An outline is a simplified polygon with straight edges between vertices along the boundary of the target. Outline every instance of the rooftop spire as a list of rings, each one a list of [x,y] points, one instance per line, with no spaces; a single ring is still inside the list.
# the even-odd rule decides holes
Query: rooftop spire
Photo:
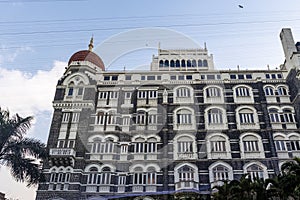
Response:
[[[92,51],[94,46],[93,45],[93,35],[90,40],[90,42],[88,46],[90,48],[87,50]]]

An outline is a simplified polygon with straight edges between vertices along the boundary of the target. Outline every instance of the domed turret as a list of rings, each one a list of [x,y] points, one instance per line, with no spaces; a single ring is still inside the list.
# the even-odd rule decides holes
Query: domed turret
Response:
[[[96,53],[92,52],[93,46],[93,38],[91,38],[89,46],[89,50],[82,50],[75,53],[71,56],[68,62],[68,66],[69,65],[74,61],[88,61],[92,63],[100,68],[104,71],[105,71],[105,67],[103,62],[99,56]]]

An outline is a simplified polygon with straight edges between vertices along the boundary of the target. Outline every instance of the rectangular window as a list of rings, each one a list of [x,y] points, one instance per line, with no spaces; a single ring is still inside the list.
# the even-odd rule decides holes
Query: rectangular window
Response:
[[[74,148],[75,141],[73,140],[69,140],[68,143],[68,148]]]
[[[84,88],[80,87],[79,86],[77,95],[79,96],[83,95],[83,89]]]
[[[178,80],[184,80],[184,76],[183,75],[179,75],[181,76],[178,76]]]
[[[79,118],[80,114],[79,112],[74,112],[72,116],[72,123],[76,123],[79,122]]]
[[[292,150],[295,151],[300,151],[300,141],[294,140],[292,141],[290,141],[291,147]]]
[[[177,123],[180,124],[192,124],[192,119],[191,121],[192,115],[190,114],[177,114]]]
[[[235,74],[231,74],[230,77],[230,79],[236,79],[236,75]]]
[[[208,88],[207,91],[207,95],[206,93],[207,97],[220,97],[221,96],[220,91],[220,89],[215,87],[211,87],[213,88]]]
[[[265,74],[266,78],[266,79],[270,79],[270,74]]]
[[[154,99],[152,98],[157,98],[157,91],[150,91],[148,92],[149,98]]]
[[[157,115],[151,114],[149,114],[148,117],[148,124],[157,124]]]
[[[275,140],[275,146],[277,151],[286,151],[286,145],[284,140]]]
[[[131,80],[131,75],[125,75],[125,80]]]
[[[151,185],[156,184],[156,173],[154,172],[147,172],[146,175],[146,182],[147,180],[146,184]]]
[[[189,153],[193,152],[192,141],[179,141],[178,144],[178,153]]]
[[[186,80],[192,80],[192,75],[186,75]]]
[[[145,99],[147,96],[147,92],[145,91],[139,91],[138,94],[138,98],[143,99]]]
[[[69,121],[70,113],[63,113],[62,122],[64,123],[68,123]]]
[[[242,74],[238,74],[238,79],[244,79],[244,75]]]
[[[244,151],[247,152],[259,151],[258,142],[259,141],[245,141],[243,142],[244,146]]]
[[[157,76],[157,80],[161,80],[161,76]]]
[[[119,175],[118,179],[118,183],[119,187],[121,185],[126,185],[126,176],[124,175]]]
[[[205,75],[202,75],[200,76],[201,80],[205,80]]]
[[[215,78],[215,76],[213,75],[207,75],[207,80],[214,80]]]
[[[126,154],[128,151],[128,145],[126,144],[122,144],[120,149],[121,149],[120,153],[122,154]]]
[[[73,89],[74,91],[73,87],[70,87],[68,91],[68,96],[72,96],[73,94]]]
[[[246,97],[250,96],[250,93],[248,88],[244,87],[240,87],[236,89],[236,96],[239,97]]]
[[[130,124],[130,117],[124,117],[123,120],[123,125],[125,126],[129,126]]]
[[[225,141],[212,141],[211,144],[212,152],[225,152],[226,150]]]
[[[99,92],[99,99],[107,99],[107,96],[108,92]]]
[[[109,81],[110,80],[110,76],[104,76],[104,81]]]
[[[65,141],[63,140],[59,140],[57,146],[59,148],[64,148]]]
[[[144,174],[141,172],[137,172],[133,174],[133,184],[136,185],[140,185],[144,184]]]
[[[176,76],[171,76],[170,79],[172,80],[176,80]]]
[[[131,99],[131,94],[133,93],[129,92],[125,92],[125,99]]]
[[[118,76],[112,76],[112,81],[117,81],[118,80]]]
[[[118,92],[116,91],[111,91],[110,94],[110,99],[117,99],[118,97]]]
[[[155,80],[155,76],[147,76],[147,80]]]
[[[271,74],[272,79],[276,79],[276,74]]]
[[[243,124],[250,124],[254,123],[254,118],[253,113],[241,113],[239,114],[240,118],[240,123]]]
[[[252,79],[252,75],[250,74],[246,74],[246,79]]]
[[[278,79],[281,79],[282,78],[282,74],[277,74]]]
[[[141,76],[141,80],[145,80],[145,76]]]
[[[217,77],[218,81],[219,80],[221,79],[221,75],[218,74]]]

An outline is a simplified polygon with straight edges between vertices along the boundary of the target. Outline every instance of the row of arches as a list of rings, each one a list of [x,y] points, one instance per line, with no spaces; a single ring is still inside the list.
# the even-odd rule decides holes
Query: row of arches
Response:
[[[206,59],[202,60],[201,59],[195,60],[196,59],[191,60],[187,59],[189,60],[181,59],[183,60],[161,60],[159,61],[159,65],[160,69],[162,67],[208,67],[208,61]]]

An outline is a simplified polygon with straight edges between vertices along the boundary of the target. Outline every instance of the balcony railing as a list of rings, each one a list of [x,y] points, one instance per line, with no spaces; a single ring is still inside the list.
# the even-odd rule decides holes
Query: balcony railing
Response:
[[[75,149],[65,148],[51,148],[49,154],[52,156],[71,156],[75,157],[75,153],[77,153],[73,150]]]
[[[181,181],[176,183],[175,184],[176,190],[185,189],[198,189],[198,184],[194,181]]]
[[[180,159],[196,159],[196,154],[192,152],[186,152],[182,153],[178,153],[177,155],[179,160]]]

